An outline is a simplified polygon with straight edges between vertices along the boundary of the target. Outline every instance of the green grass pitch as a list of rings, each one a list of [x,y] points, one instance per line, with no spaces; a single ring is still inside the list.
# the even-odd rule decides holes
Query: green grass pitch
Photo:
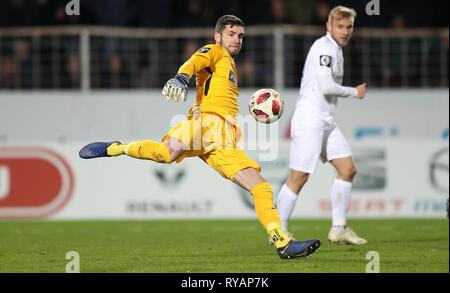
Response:
[[[291,230],[298,239],[317,238],[322,240],[322,248],[311,257],[291,260],[281,260],[273,247],[268,245],[266,234],[256,220],[149,221],[0,221],[0,272],[64,272],[68,261],[65,257],[68,251],[77,251],[80,256],[80,272],[364,272],[367,264],[366,255],[368,251],[378,251],[380,258],[380,272],[449,272],[449,223],[447,219],[433,220],[354,220],[349,223],[360,235],[368,239],[368,245],[358,247],[354,246],[330,244],[326,239],[330,224],[330,220],[295,220],[290,223]]]

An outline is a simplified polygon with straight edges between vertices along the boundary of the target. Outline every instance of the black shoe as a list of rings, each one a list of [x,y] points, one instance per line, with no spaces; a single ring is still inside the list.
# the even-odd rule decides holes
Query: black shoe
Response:
[[[79,156],[84,159],[90,159],[102,157],[108,157],[107,150],[107,148],[111,145],[115,143],[117,144],[121,144],[121,142],[115,141],[111,142],[99,142],[91,143],[82,148],[79,152]]]
[[[279,253],[280,258],[284,259],[288,259],[301,257],[305,257],[312,254],[318,250],[321,244],[320,240],[314,240],[298,241],[300,240],[292,240],[284,247],[277,249],[278,255]]]

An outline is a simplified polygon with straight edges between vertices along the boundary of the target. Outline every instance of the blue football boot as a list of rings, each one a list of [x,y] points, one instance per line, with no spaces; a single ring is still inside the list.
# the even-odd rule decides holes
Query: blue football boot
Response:
[[[107,148],[111,145],[115,143],[117,144],[121,144],[121,142],[115,141],[111,142],[97,142],[91,143],[82,148],[79,152],[79,156],[84,159],[90,159],[102,157],[109,157],[107,153]]]
[[[320,240],[314,240],[298,241],[300,240],[292,240],[284,247],[277,249],[278,255],[279,253],[280,258],[284,259],[288,259],[301,257],[305,257],[317,251],[321,244]]]

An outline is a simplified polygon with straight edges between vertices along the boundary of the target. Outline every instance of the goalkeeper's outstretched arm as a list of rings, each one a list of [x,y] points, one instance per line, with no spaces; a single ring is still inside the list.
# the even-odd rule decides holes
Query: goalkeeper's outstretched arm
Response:
[[[223,52],[214,45],[210,45],[201,48],[188,60],[180,67],[176,76],[167,82],[163,89],[162,94],[166,96],[169,101],[179,102],[182,101],[186,101],[188,90],[188,84],[191,77],[196,74],[200,71],[208,67],[209,67],[222,57],[220,52]]]

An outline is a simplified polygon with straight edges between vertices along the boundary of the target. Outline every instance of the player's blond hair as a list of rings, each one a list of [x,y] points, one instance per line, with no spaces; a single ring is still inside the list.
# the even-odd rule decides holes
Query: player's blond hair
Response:
[[[355,10],[354,9],[342,6],[337,6],[330,11],[329,15],[328,22],[332,23],[336,20],[340,20],[344,18],[348,18],[353,21],[356,18],[357,14]]]

